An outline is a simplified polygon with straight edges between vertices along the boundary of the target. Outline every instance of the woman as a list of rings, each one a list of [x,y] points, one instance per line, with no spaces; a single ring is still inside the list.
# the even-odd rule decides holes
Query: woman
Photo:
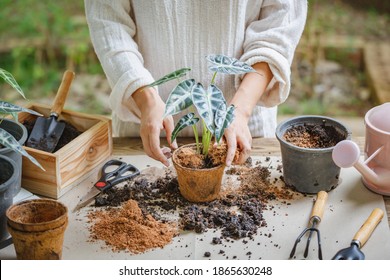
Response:
[[[92,42],[112,89],[110,104],[113,114],[113,122],[114,136],[141,136],[146,154],[168,166],[168,159],[160,145],[160,132],[164,132],[171,148],[177,148],[176,143],[170,143],[170,138],[174,125],[173,117],[162,118],[166,100],[173,85],[168,83],[157,88],[142,88],[146,85],[170,72],[185,67],[191,68],[190,77],[207,85],[211,79],[208,73],[205,56],[209,54],[222,54],[236,58],[252,66],[258,73],[249,73],[243,76],[219,75],[216,82],[228,101],[236,106],[234,122],[225,130],[224,136],[228,146],[226,164],[230,165],[237,148],[242,153],[238,162],[244,162],[250,153],[252,137],[270,137],[275,134],[277,105],[286,100],[290,89],[290,67],[296,47],[302,34],[307,14],[307,0],[211,0],[207,1],[191,0],[132,0],[85,0],[85,8]],[[181,136],[189,136],[193,130],[187,129]]]

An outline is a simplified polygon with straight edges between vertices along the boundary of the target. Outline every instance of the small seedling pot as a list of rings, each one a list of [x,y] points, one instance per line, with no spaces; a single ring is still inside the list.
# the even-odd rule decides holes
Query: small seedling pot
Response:
[[[17,257],[20,260],[57,260],[62,258],[62,250],[65,230],[68,224],[67,207],[61,203],[57,201],[49,199],[33,199],[20,202],[12,206],[6,211],[8,229],[13,239],[14,244]]]
[[[21,123],[8,119],[1,119],[0,123],[0,127],[12,135],[19,143],[19,144],[23,146],[27,139],[28,134],[27,130]],[[9,148],[0,148],[0,155],[2,155],[11,158],[15,162],[18,169],[19,170],[18,174],[17,183],[12,187],[12,191],[13,197],[17,195],[21,189],[22,173],[21,171],[22,167],[22,155],[19,153],[14,151]]]
[[[13,160],[7,157],[0,155],[0,216],[0,243],[8,239],[9,235],[7,228],[6,210],[12,205],[13,201],[13,191],[18,183],[19,173],[19,169],[16,164]]]
[[[212,168],[200,169],[184,167],[179,164],[177,156],[181,149],[185,147],[190,147],[196,150],[196,144],[189,144],[181,147],[177,149],[173,152],[172,161],[177,173],[178,180],[179,186],[179,190],[182,196],[189,201],[194,202],[207,202],[212,201],[219,197],[220,190],[225,167],[225,165],[223,164]]]
[[[341,140],[350,139],[351,133],[347,127],[338,121],[332,118],[321,116],[300,116],[288,119],[278,125],[276,131],[276,136],[280,144],[282,160],[284,181],[286,185],[302,193],[315,194],[321,191],[329,191],[335,188],[339,183],[340,168],[334,162],[332,158],[332,152],[335,147],[319,148],[305,148],[294,145],[284,139],[284,135],[287,130],[293,127],[300,126],[307,124],[333,126],[340,135]]]

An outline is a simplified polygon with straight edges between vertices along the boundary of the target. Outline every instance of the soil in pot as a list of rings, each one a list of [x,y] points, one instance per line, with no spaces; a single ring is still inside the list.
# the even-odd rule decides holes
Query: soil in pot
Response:
[[[332,126],[326,126],[325,123],[323,125],[313,124],[308,124],[306,123],[302,125],[297,125],[287,129],[283,136],[286,141],[296,146],[306,148],[326,148],[335,146],[339,142],[345,139],[345,135],[343,135],[339,132]]]
[[[59,140],[57,145],[53,152],[54,153],[63,147],[81,134],[83,133],[79,131],[75,128],[75,127],[67,122],[65,122],[65,128],[63,133],[60,139]],[[29,136],[35,124],[36,119],[31,121],[24,121],[23,124],[26,128]],[[41,143],[40,146],[44,146],[44,143]]]
[[[333,163],[332,154],[333,147],[339,142],[350,137],[350,133],[347,127],[338,121],[334,119],[323,116],[302,116],[293,118],[279,124],[276,130],[276,136],[280,143],[283,166],[283,172],[285,184],[290,187],[295,189],[300,192],[310,194],[315,194],[322,190],[329,191],[338,186],[339,180],[340,168]]]
[[[187,168],[203,169],[215,167],[224,163],[226,159],[227,147],[226,143],[222,143],[222,144],[215,146],[210,147],[209,153],[207,157],[202,154],[197,152],[193,147],[183,147],[180,151],[180,153],[177,153],[176,156],[180,165]],[[237,149],[233,162],[237,160],[239,156],[239,152]]]

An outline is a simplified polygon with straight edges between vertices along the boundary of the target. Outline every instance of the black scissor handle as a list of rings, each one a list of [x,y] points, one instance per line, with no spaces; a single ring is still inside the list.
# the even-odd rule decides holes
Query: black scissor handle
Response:
[[[135,166],[126,163],[119,160],[110,160],[103,166],[102,171],[102,175],[98,182],[93,185],[101,191],[104,191],[126,180],[128,180],[140,174],[140,172]],[[112,166],[119,166],[112,171],[106,173],[106,169]]]
[[[108,160],[110,161],[106,162],[102,168],[102,173],[101,178],[108,180],[111,176],[113,176],[122,168],[127,165],[125,162],[118,160],[112,159],[114,160]],[[106,171],[109,167],[113,167],[111,166],[118,166],[115,169],[108,172]]]

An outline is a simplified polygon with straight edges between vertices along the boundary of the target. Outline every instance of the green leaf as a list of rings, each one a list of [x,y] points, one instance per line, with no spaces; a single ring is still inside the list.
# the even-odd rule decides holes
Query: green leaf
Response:
[[[17,105],[12,104],[4,101],[0,101],[0,114],[12,114],[22,112],[26,112],[34,115],[41,116],[43,115],[35,111],[21,107]]]
[[[242,74],[250,72],[256,72],[251,66],[234,58],[223,55],[209,55],[205,58],[212,64],[208,66],[211,72],[217,72],[227,74]]]
[[[164,76],[156,81],[146,86],[148,87],[152,87],[157,86],[171,80],[176,79],[177,79],[184,76],[188,72],[192,69],[189,68],[182,68]]]
[[[179,120],[174,129],[172,133],[171,140],[172,143],[176,138],[179,132],[185,128],[185,127],[194,125],[195,124],[199,121],[199,118],[195,117],[195,114],[191,112],[191,113],[188,114],[184,116]]]
[[[193,89],[195,85],[195,80],[193,79],[188,79],[178,84],[172,91],[169,96],[167,100],[166,105],[164,116],[165,119],[165,117],[170,115],[174,115],[191,106],[192,104],[192,97],[191,99]]]
[[[21,94],[23,98],[26,98],[23,91],[19,85],[14,78],[12,74],[5,70],[1,68],[0,69],[0,77],[2,77],[5,81],[6,82],[19,92],[20,96]]]
[[[219,143],[224,133],[224,130],[233,122],[234,118],[234,112],[235,108],[234,105],[230,105],[227,109],[225,104],[221,104],[221,105],[217,110],[215,116],[215,132],[216,142]]]
[[[45,171],[45,169],[41,166],[37,160],[28,154],[14,137],[4,129],[0,128],[0,144],[8,148],[25,156],[36,165]]]
[[[194,104],[200,116],[205,123],[209,131],[213,134],[215,129],[214,126],[214,119],[215,113],[219,106],[223,103],[225,104],[226,102],[222,92],[218,87],[214,85],[210,85],[206,91],[199,82],[193,90],[192,99]]]

